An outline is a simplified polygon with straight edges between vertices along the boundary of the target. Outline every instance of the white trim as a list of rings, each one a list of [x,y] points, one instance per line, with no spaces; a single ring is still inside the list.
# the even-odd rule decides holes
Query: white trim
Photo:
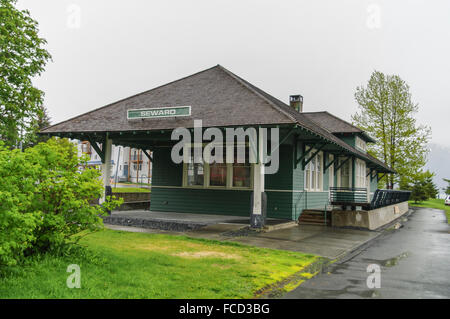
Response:
[[[304,189],[310,192],[323,192],[323,183],[324,175],[323,173],[324,155],[322,151],[315,155],[315,158],[310,161],[306,166],[304,172]],[[312,180],[314,176],[314,188],[311,188]],[[311,170],[312,161],[314,164],[314,170]],[[315,153],[316,149],[312,149],[310,153]],[[317,163],[320,163],[320,169],[319,171]],[[320,162],[316,160],[320,157]],[[308,179],[309,174],[309,183],[307,183]]]

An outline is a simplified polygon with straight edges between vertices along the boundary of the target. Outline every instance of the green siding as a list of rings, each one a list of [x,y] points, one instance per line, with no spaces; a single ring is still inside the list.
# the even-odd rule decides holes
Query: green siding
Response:
[[[160,188],[152,187],[151,209],[155,211],[181,212],[188,213],[211,214],[231,215],[242,216],[249,216],[250,210],[250,201],[251,191],[216,190],[204,189],[176,188]]]
[[[246,216],[250,216],[251,191],[239,190],[182,188],[182,164],[174,164],[170,157],[171,148],[158,148],[153,151],[153,184],[151,202],[151,209],[157,211],[215,214]],[[304,172],[300,164],[295,167],[294,160],[294,149],[292,144],[282,144],[280,148],[280,164],[279,171],[275,174],[265,176],[265,185],[267,197],[267,216],[272,218],[289,219],[297,219],[302,210],[308,208],[324,209],[328,199],[328,192],[304,192]],[[324,175],[324,190],[328,190],[328,170]],[[298,157],[301,155],[299,151]]]
[[[292,190],[293,181],[291,176],[293,164],[293,150],[292,145],[281,145],[279,149],[279,171],[275,174],[265,175],[265,189],[270,190],[270,189],[283,190]]]
[[[267,217],[273,218],[286,219],[292,219],[292,192],[285,192],[267,191]]]
[[[171,159],[171,148],[158,148],[153,150],[152,175],[152,184],[159,186],[182,186],[183,164],[175,164]]]

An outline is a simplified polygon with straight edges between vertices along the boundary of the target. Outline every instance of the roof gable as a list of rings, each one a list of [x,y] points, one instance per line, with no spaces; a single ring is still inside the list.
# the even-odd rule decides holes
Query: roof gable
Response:
[[[44,129],[41,133],[64,132],[87,132],[92,131],[103,132],[169,129],[180,127],[193,127],[193,119],[203,119],[203,127],[221,126],[269,124],[276,124],[295,123],[295,120],[291,118],[281,111],[274,108],[270,101],[250,89],[241,83],[229,72],[220,66],[216,66],[206,70],[111,104],[94,110]],[[191,116],[174,118],[135,120],[127,120],[127,109],[156,108],[189,105],[193,108]]]

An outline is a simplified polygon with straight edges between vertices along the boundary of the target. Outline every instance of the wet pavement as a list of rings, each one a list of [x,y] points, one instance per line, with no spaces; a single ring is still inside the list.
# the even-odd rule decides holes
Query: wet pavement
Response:
[[[283,297],[292,299],[311,298],[450,298],[450,229],[443,211],[424,208],[415,208],[414,212],[400,219],[403,227],[396,229],[390,229],[374,240],[368,246],[352,256],[347,257],[330,267],[327,273],[323,273],[307,281]],[[367,283],[368,276],[373,275],[367,272],[367,267],[371,264],[376,264],[380,266],[380,288],[368,288]]]

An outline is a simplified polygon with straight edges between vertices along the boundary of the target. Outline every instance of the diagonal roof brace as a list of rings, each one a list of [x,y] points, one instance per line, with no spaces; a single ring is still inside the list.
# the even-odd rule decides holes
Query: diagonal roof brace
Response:
[[[149,155],[145,149],[141,149],[142,151],[150,161],[151,162],[153,162],[153,159],[151,155],[150,157],[150,153]]]
[[[95,140],[89,135],[87,135],[87,138],[91,145],[99,156],[100,156],[102,163],[105,163],[105,151],[101,149],[100,148]]]
[[[320,152],[323,147],[327,145],[327,143],[325,143],[321,145],[316,149],[316,151],[306,160],[307,161],[303,160],[302,165],[302,169],[304,170],[307,164]]]
[[[337,166],[334,168],[334,173],[336,174],[339,169],[348,161],[349,161],[351,157],[350,156],[348,157],[342,162]]]

